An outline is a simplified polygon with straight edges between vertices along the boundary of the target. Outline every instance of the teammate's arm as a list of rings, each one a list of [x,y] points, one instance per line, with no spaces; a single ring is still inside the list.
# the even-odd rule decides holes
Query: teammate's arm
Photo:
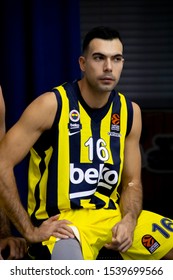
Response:
[[[22,259],[24,256],[26,252],[27,248],[27,244],[25,239],[20,237],[13,236],[11,232],[11,226],[10,222],[5,213],[2,207],[0,207],[0,260],[5,258],[6,259]]]
[[[0,87],[0,140],[2,139],[5,133],[5,106],[3,97],[2,92],[1,85]]]

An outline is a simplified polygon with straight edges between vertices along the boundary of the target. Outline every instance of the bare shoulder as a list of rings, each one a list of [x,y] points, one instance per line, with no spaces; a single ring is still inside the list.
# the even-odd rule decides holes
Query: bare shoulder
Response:
[[[137,103],[133,102],[132,101],[133,111],[133,121],[132,128],[130,133],[131,137],[132,135],[136,135],[140,136],[142,128],[142,122],[141,109],[139,105]]]
[[[50,128],[54,120],[57,110],[58,106],[56,97],[54,93],[55,92],[46,92],[42,94],[29,104],[29,105],[24,112],[21,117],[21,122],[23,121],[26,123],[31,120],[32,124],[35,126],[42,128],[43,130],[48,129]]]
[[[135,122],[140,123],[141,121],[141,109],[139,105],[137,103],[133,102],[132,103],[134,115],[133,119],[133,123],[137,123]]]
[[[55,95],[54,92],[46,92],[42,94],[35,99],[29,106],[31,105],[34,106],[40,106],[37,108],[41,107],[40,108],[44,107],[42,108],[47,109],[49,110],[54,109],[56,110],[57,108],[57,100]]]
[[[132,103],[133,109],[135,114],[140,114],[141,116],[141,109],[139,105],[137,103],[133,102]]]

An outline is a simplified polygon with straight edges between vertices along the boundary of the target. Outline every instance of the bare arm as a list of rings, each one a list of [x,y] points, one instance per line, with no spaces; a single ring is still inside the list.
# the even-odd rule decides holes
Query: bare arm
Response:
[[[0,142],[3,137],[5,133],[5,106],[3,97],[2,92],[1,86],[0,89]]]
[[[121,180],[122,187],[122,191],[120,201],[120,208],[122,216],[122,220],[117,224],[116,224],[112,230],[113,236],[112,243],[105,246],[108,248],[118,250],[123,252],[127,250],[132,244],[133,239],[133,235],[137,220],[142,208],[142,195],[141,172],[141,159],[140,148],[139,144],[142,124],[141,123],[141,113],[140,109],[137,104],[133,103],[134,115],[132,128],[130,134],[127,136],[125,144],[125,152],[124,165],[122,175],[122,182]]]
[[[134,117],[132,129],[129,135],[126,140],[125,147],[125,158],[123,171],[122,176],[122,190],[120,202],[120,207],[123,218],[127,218],[130,223],[135,227],[137,219],[139,215],[142,208],[142,194],[141,171],[141,156],[139,143],[140,139],[141,131],[141,113],[139,107],[135,104],[133,104],[134,110]]]
[[[9,220],[4,211],[3,208],[0,208],[0,260],[5,258],[10,259],[22,259],[24,256],[26,252],[27,248],[27,244],[25,239],[20,237],[16,237],[12,235],[11,230],[11,226]]]
[[[11,227],[10,222],[4,211],[4,210],[1,206],[0,209],[0,259],[2,259],[6,256],[2,253],[8,253],[5,258],[12,259],[19,259],[23,258],[24,254],[25,254],[27,246],[26,247],[26,242],[24,238],[16,237],[12,236],[11,231]],[[5,134],[5,105],[4,101],[1,86],[0,89],[0,142]]]
[[[57,109],[57,104],[53,93],[48,93],[34,101],[29,107],[28,107],[19,121],[7,134],[0,146],[0,260],[4,258],[11,259],[23,259],[27,249],[27,244],[24,238],[12,236],[10,223],[7,215],[22,235],[30,242],[38,242],[47,239],[52,235],[61,238],[75,237],[67,225],[69,222],[65,220],[59,222],[56,216],[49,219],[40,226],[40,228],[34,228],[27,213],[24,209],[20,201],[13,171],[13,167],[22,160],[29,150],[31,145],[35,142],[41,133],[45,130],[50,128],[54,118],[55,113]],[[5,134],[5,106],[2,91],[0,86],[0,142]],[[4,210],[6,210],[7,216]]]
[[[15,165],[21,161],[26,155],[29,151],[31,147],[36,141],[44,130],[49,129],[52,125],[57,108],[57,105],[55,97],[53,93],[47,93],[37,98],[32,104],[30,104],[23,114],[18,122],[8,131],[3,139],[0,144],[0,205],[4,206],[6,213],[21,234],[29,240],[32,236],[34,240],[33,232],[36,230],[33,226],[27,213],[21,204],[16,184],[13,170]]]
[[[5,214],[4,210],[1,207],[0,209],[0,239],[3,238],[4,238],[11,235],[10,224],[9,220]]]
[[[2,208],[0,208],[0,238],[3,238],[7,236],[10,236],[11,232],[10,229],[10,225],[9,221]],[[0,142],[5,134],[5,105],[4,101],[1,86],[0,89]]]

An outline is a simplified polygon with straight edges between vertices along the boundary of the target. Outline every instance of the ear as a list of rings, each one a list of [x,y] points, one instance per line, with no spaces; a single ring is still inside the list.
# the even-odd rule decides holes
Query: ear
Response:
[[[84,56],[80,56],[79,59],[79,65],[82,72],[85,72],[85,57]]]

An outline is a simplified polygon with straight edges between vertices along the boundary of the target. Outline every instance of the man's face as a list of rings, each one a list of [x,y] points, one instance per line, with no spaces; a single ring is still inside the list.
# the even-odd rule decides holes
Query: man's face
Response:
[[[89,45],[88,49],[84,55],[84,56],[80,57],[79,61],[82,72],[83,70],[84,77],[89,86],[96,91],[104,92],[108,92],[112,90],[116,86],[118,82],[123,68],[123,64],[124,60],[122,55],[123,51],[123,46],[119,39],[108,40],[98,39],[96,38],[91,41]]]

